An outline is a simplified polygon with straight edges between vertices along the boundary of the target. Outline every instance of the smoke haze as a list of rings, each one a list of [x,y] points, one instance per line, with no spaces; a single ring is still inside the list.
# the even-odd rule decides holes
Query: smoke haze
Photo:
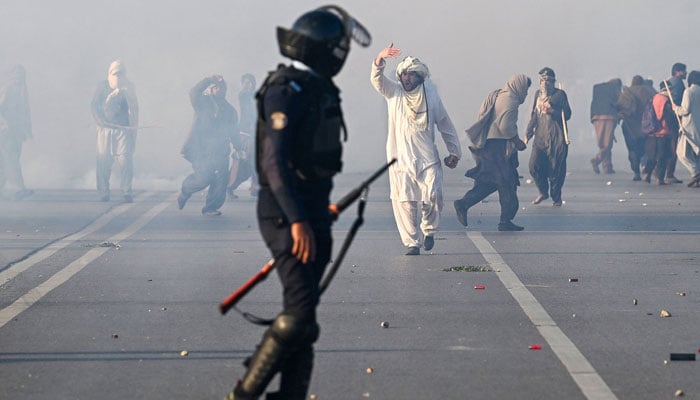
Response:
[[[106,79],[109,62],[120,58],[126,66],[129,79],[135,84],[140,106],[142,128],[137,139],[134,188],[139,189],[176,189],[191,167],[178,153],[189,130],[193,114],[188,96],[189,89],[204,76],[222,73],[228,84],[228,100],[236,107],[241,75],[250,71],[259,83],[279,62],[289,62],[279,54],[275,37],[276,26],[290,27],[300,14],[328,2],[308,1],[285,2],[218,0],[183,1],[151,0],[65,0],[61,1],[3,0],[0,6],[0,70],[4,72],[14,63],[26,67],[34,138],[24,144],[22,163],[28,188],[95,188],[95,127],[90,112],[90,102],[99,81]],[[689,0],[668,1],[644,0],[629,2],[601,1],[519,0],[415,2],[358,0],[339,4],[364,25],[373,36],[373,43],[367,50],[354,44],[343,70],[334,81],[340,86],[349,137],[345,152],[345,171],[366,171],[385,162],[386,105],[369,83],[370,61],[389,43],[426,62],[465,147],[464,129],[474,122],[480,103],[490,91],[501,87],[512,74],[525,73],[536,83],[536,72],[546,65],[554,69],[568,94],[573,111],[570,128],[575,150],[591,155],[595,152],[588,115],[593,84],[618,77],[627,85],[635,73],[653,79],[655,83],[670,76],[671,64],[684,61],[689,70],[700,69],[697,3]],[[520,110],[519,128],[525,128],[535,86]],[[467,151],[460,170],[472,162]],[[393,72],[398,60],[391,60],[386,71]],[[624,152],[620,142],[613,152]]]

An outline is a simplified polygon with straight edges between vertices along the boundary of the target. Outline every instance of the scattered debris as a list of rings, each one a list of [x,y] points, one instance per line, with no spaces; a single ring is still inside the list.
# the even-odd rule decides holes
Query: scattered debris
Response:
[[[693,353],[671,353],[670,356],[670,360],[673,361],[695,361],[697,356]]]
[[[493,270],[490,266],[468,265],[463,266],[454,266],[442,269],[442,271],[447,272],[493,272]]]
[[[162,307],[161,309],[162,311],[166,311],[168,309],[166,307]]]
[[[477,285],[473,287],[475,288],[473,289],[480,290],[484,290],[486,287],[483,285]]]
[[[365,398],[369,398],[370,397],[370,393],[369,392],[365,392],[361,395]]]
[[[317,397],[316,394],[310,394],[309,397],[310,400],[316,400]]]
[[[538,344],[534,344],[527,347],[531,350],[541,350],[542,348],[542,346]]]
[[[577,282],[580,280],[577,278],[569,278],[569,282]]]
[[[382,321],[380,324],[381,327],[384,328],[389,328],[389,323],[386,321]]]
[[[633,299],[633,304],[636,305],[638,304],[638,300],[636,299],[637,298]]]
[[[119,249],[121,246],[119,244],[111,242],[100,242],[102,243],[94,244],[86,244],[85,247],[97,248],[102,247],[111,247],[117,249]]]
[[[620,204],[621,203],[626,202],[626,199],[619,199]]]
[[[677,292],[676,294],[682,297],[687,295],[686,294],[685,292],[684,292]]]
[[[532,184],[532,179],[528,179],[524,182],[526,182],[526,184]]]
[[[607,186],[611,186],[612,185],[612,181],[607,181],[606,184]]]
[[[679,389],[675,391],[674,395],[677,397],[682,397],[684,396],[684,392],[680,389]]]
[[[372,374],[374,372],[373,368],[369,367],[366,369],[366,373],[368,374]]]
[[[660,315],[663,318],[671,317],[672,315],[666,310],[661,310]]]
[[[180,353],[181,356],[184,357],[188,356],[189,352],[186,350],[182,350]]]
[[[117,339],[119,337],[118,334],[113,334],[111,336],[113,339]]]

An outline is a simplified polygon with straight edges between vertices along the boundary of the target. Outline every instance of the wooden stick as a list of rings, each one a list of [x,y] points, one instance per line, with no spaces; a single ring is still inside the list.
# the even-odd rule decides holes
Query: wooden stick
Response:
[[[562,106],[561,115],[563,128],[565,141],[565,142],[568,146],[570,143],[568,132],[568,128],[566,119],[565,118],[565,114]],[[560,81],[559,84],[559,89],[563,91],[561,82]]]

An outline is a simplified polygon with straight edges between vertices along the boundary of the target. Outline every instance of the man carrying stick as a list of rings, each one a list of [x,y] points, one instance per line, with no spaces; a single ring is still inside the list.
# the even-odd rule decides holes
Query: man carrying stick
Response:
[[[540,83],[540,89],[536,92],[530,120],[526,130],[526,144],[534,135],[534,140],[529,165],[530,173],[537,186],[539,194],[531,203],[538,204],[551,196],[554,206],[558,207],[562,206],[561,192],[566,176],[566,162],[568,154],[568,139],[565,131],[567,122],[571,116],[571,111],[566,93],[562,90],[555,87],[555,73],[551,68],[545,67],[539,71]]]

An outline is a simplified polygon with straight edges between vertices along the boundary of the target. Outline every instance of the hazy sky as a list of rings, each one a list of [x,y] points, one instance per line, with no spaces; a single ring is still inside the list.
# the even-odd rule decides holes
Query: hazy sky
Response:
[[[1,0],[0,5],[0,71],[16,63],[26,66],[35,137],[24,145],[23,164],[27,186],[35,188],[94,188],[95,130],[88,105],[98,82],[106,78],[109,62],[121,58],[137,90],[141,108],[141,124],[150,128],[140,131],[137,144],[135,188],[177,188],[191,166],[178,154],[193,119],[187,91],[202,77],[222,73],[229,85],[229,99],[235,107],[241,74],[251,71],[260,83],[270,69],[287,60],[279,55],[274,32],[277,26],[289,27],[300,14],[328,2],[299,0],[291,2],[218,0],[179,1],[167,0]],[[618,76],[626,85],[636,73],[656,81],[669,77],[673,62],[686,62],[689,71],[700,67],[699,8],[695,0],[574,1],[550,0],[433,1],[427,2],[356,0],[339,4],[366,26],[373,37],[373,44],[367,49],[354,45],[345,66],[335,81],[340,86],[349,137],[345,152],[346,171],[369,171],[385,161],[386,107],[383,99],[369,86],[370,63],[378,51],[390,43],[427,63],[465,147],[464,129],[473,123],[482,99],[516,73],[525,73],[535,81],[537,71],[545,66],[552,67],[568,93],[574,114],[569,128],[580,152],[595,153],[588,118],[592,85]],[[533,90],[520,111],[519,128],[526,126]],[[464,170],[472,162],[465,151]],[[392,75],[397,62],[389,62]],[[614,152],[623,151],[621,140]]]

